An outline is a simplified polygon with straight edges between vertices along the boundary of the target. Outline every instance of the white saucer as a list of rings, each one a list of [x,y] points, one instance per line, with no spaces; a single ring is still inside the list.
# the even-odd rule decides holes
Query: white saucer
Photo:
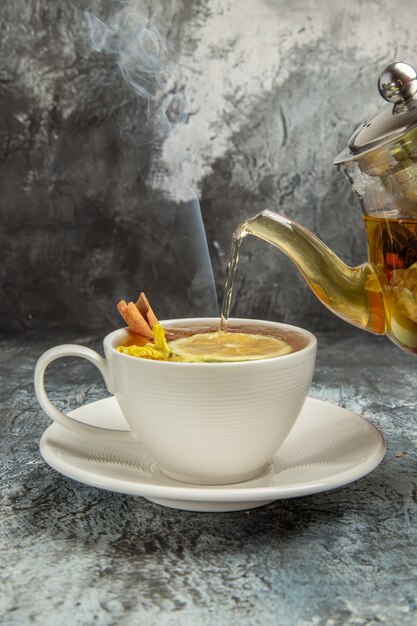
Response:
[[[163,475],[149,453],[139,444],[109,441],[86,437],[80,438],[55,423],[48,427],[41,439],[40,450],[45,461],[61,474],[86,484],[120,493],[142,496],[153,502],[173,508],[197,511],[233,511],[258,507],[279,499],[298,497],[321,492],[348,484],[366,475],[380,463],[385,453],[385,442],[380,432],[366,420],[345,409],[317,399],[308,398],[297,422],[284,444],[261,476],[246,482],[222,486],[202,486],[178,482]],[[71,412],[71,416],[86,423],[116,429],[128,428],[114,396],[84,406]]]

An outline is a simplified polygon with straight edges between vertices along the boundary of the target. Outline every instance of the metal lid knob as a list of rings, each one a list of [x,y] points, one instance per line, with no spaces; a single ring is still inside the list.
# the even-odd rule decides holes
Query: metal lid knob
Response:
[[[380,75],[378,82],[378,88],[381,95],[385,100],[393,104],[400,104],[407,101],[415,95],[417,91],[417,74],[413,67],[403,62],[394,62],[387,66]]]
[[[388,145],[398,140],[417,127],[417,73],[412,66],[403,62],[394,62],[385,67],[378,80],[378,87],[380,94],[392,106],[386,105],[369,118],[357,129],[349,140],[348,149],[344,150],[335,160],[335,164],[343,164],[360,158],[365,154]]]

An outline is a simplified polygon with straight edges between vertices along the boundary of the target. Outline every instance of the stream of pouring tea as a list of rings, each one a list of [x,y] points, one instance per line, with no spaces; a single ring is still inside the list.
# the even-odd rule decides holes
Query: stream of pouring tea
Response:
[[[227,332],[228,320],[230,313],[233,291],[234,281],[239,258],[239,254],[242,241],[246,237],[248,233],[246,229],[248,222],[242,222],[233,233],[232,242],[228,265],[227,270],[221,314],[219,327],[219,331]]]

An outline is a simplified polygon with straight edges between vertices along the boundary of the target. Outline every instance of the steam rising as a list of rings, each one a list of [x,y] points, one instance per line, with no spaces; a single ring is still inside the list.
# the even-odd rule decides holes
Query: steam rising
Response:
[[[89,10],[84,12],[92,46],[96,52],[112,55],[131,93],[135,97],[124,103],[119,116],[120,132],[123,139],[136,147],[139,171],[154,196],[153,208],[160,226],[169,237],[172,253],[172,261],[178,269],[178,290],[184,291],[183,296],[192,302],[192,308],[180,313],[186,315],[217,315],[218,309],[214,280],[199,203],[192,189],[188,186],[186,193],[177,194],[178,179],[184,187],[184,171],[191,166],[183,161],[176,164],[176,168],[161,172],[161,164],[156,157],[162,151],[163,143],[172,133],[175,128],[187,123],[187,106],[184,94],[176,91],[176,77],[178,73],[174,50],[146,17],[130,10],[128,5],[112,16],[107,23]]]

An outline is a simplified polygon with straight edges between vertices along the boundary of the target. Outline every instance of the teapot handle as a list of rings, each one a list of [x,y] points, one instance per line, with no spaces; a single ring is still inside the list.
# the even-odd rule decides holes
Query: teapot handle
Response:
[[[66,414],[60,411],[49,399],[46,392],[44,384],[44,377],[45,371],[49,364],[59,358],[69,356],[75,356],[84,358],[91,362],[100,370],[107,388],[110,392],[111,388],[110,378],[107,361],[92,349],[76,344],[66,344],[54,347],[45,352],[38,360],[35,368],[34,379],[35,392],[38,400],[41,406],[47,415],[61,426],[71,431],[75,434],[82,437],[87,436],[116,441],[139,441],[133,431],[115,430],[89,425],[78,421]]]

